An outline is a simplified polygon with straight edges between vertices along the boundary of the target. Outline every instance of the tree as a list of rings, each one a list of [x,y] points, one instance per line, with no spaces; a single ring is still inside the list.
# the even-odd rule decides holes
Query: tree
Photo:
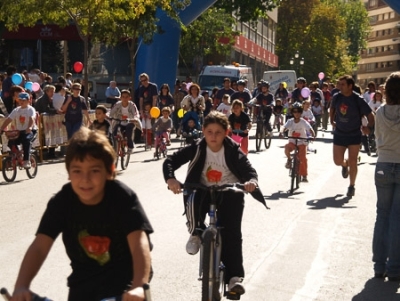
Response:
[[[135,23],[138,29],[140,27],[153,29],[155,27],[145,22],[157,21],[155,14],[156,9],[159,8],[176,17],[175,7],[180,7],[186,3],[186,1],[175,0],[171,1],[167,0],[117,0],[112,1],[104,0],[21,0],[17,2],[2,1],[0,9],[0,20],[5,22],[5,26],[9,29],[13,30],[17,30],[19,25],[32,26],[39,20],[45,24],[53,23],[61,26],[65,26],[71,22],[76,26],[79,34],[84,43],[84,57],[83,55],[85,81],[87,82],[88,78],[88,60],[89,38],[93,41],[106,41],[107,35],[99,29],[111,29],[115,36],[121,37],[122,30],[121,23],[115,21],[131,22]],[[85,96],[87,99],[88,89],[85,89]]]
[[[201,16],[190,25],[182,31],[180,45],[180,55],[190,74],[195,74],[199,72],[199,67],[208,61],[207,57],[213,54],[217,54],[225,57],[229,55],[232,49],[236,37],[240,32],[233,30],[233,25],[235,21],[231,14],[225,13],[223,9],[218,9],[214,7],[204,12]]]
[[[271,11],[275,8],[280,4],[281,0],[251,0],[253,1],[245,0],[217,0],[214,6],[217,8],[223,9],[225,12],[231,15],[234,13],[238,18],[242,22],[248,22],[253,23],[257,21],[261,17],[267,18],[267,11]]]

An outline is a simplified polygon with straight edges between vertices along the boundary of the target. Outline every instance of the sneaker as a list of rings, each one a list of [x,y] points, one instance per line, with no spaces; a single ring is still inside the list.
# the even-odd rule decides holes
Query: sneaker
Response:
[[[347,196],[350,197],[351,197],[355,195],[355,188],[354,186],[350,186],[348,187]]]
[[[199,250],[201,245],[201,241],[199,236],[197,235],[191,235],[186,245],[186,250],[188,254],[193,255],[197,254]]]
[[[31,168],[31,164],[30,161],[23,161],[23,168],[27,169]]]
[[[303,176],[301,182],[305,182],[308,183],[308,181],[307,176]]]
[[[171,144],[170,140],[167,140],[166,143],[167,146],[170,146]]]
[[[291,161],[292,160],[288,159],[285,165],[285,168],[290,169],[291,167]]]
[[[228,290],[230,293],[234,293],[238,295],[242,295],[245,293],[245,289],[242,283],[243,282],[243,278],[241,277],[232,277],[229,282],[228,289]]]
[[[342,176],[343,178],[347,178],[349,174],[349,170],[348,166],[344,167],[342,165]]]
[[[133,153],[133,148],[128,148],[128,153],[131,154]]]

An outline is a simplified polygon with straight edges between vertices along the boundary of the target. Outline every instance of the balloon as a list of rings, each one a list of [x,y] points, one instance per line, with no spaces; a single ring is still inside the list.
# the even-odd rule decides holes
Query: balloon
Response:
[[[323,80],[325,78],[325,74],[322,72],[321,71],[318,75],[319,80]]]
[[[39,84],[35,82],[35,83],[32,84],[32,91],[36,92],[39,91],[40,87],[40,85]]]
[[[287,83],[286,82],[282,82],[283,86],[283,88],[287,89],[285,88],[287,88]]]
[[[75,62],[73,67],[75,72],[78,73],[80,73],[83,69],[83,63],[78,61],[76,62]]]
[[[301,94],[303,98],[308,98],[310,94],[310,89],[306,87],[301,90]]]
[[[33,83],[30,81],[29,81],[25,83],[25,89],[32,91],[33,89]]]
[[[13,73],[11,80],[12,78],[12,81],[15,85],[19,85],[22,81],[22,77],[19,73],[15,73],[14,75]]]
[[[179,118],[183,118],[183,117],[185,113],[185,112],[182,108],[178,110],[177,114]]]
[[[150,111],[150,114],[152,118],[158,118],[160,115],[160,109],[157,107],[152,107]]]

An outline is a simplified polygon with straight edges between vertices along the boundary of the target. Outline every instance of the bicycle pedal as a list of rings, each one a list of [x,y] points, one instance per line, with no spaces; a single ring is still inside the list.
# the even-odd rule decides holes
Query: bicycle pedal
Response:
[[[240,297],[241,295],[235,293],[229,292],[227,292],[226,295],[226,299],[229,300],[240,300]]]

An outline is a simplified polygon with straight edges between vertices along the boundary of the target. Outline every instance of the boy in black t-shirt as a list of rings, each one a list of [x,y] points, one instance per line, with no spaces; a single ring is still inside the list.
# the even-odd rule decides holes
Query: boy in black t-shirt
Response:
[[[149,282],[150,272],[150,246],[148,235],[153,232],[152,228],[135,193],[119,181],[114,180],[114,167],[115,153],[105,136],[97,132],[82,127],[70,140],[65,160],[70,182],[64,186],[49,202],[40,222],[36,237],[27,252],[22,263],[13,295],[14,300],[31,300],[30,284],[40,268],[58,235],[62,232],[63,240],[67,254],[71,261],[72,273],[68,278],[69,293],[68,301],[84,300],[89,301],[96,301],[117,296],[124,295],[124,300],[144,300],[143,284]]]
[[[106,115],[107,111],[106,107],[102,105],[98,105],[96,108],[95,112],[96,118],[90,126],[89,128],[92,130],[96,130],[99,131],[107,136],[109,135],[110,123],[106,118]]]

